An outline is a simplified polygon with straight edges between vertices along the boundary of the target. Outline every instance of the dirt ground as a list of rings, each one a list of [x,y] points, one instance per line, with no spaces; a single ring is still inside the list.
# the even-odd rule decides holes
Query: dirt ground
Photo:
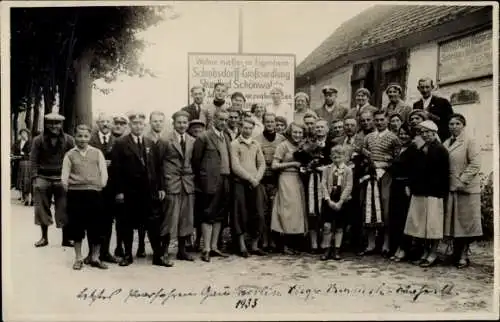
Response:
[[[468,313],[475,317],[493,312],[493,243],[473,244],[471,258],[473,262],[469,269],[459,270],[453,267],[440,266],[424,269],[405,263],[393,263],[379,257],[360,258],[346,253],[342,261],[319,262],[318,256],[306,255],[300,257],[282,256],[241,258],[234,256],[224,259],[213,258],[211,263],[202,262],[198,257],[194,263],[176,261],[173,268],[152,267],[150,258],[137,260],[129,267],[112,266],[105,272],[85,266],[82,271],[72,271],[73,249],[62,248],[60,231],[51,226],[49,231],[50,245],[39,250],[32,245],[39,237],[38,227],[33,224],[33,208],[20,206],[13,200],[10,214],[10,226],[4,237],[4,300],[4,319],[18,321],[35,320],[85,320],[94,318],[99,320],[150,319],[246,319],[252,313],[269,320],[285,313],[293,319],[310,318],[313,313],[335,319],[345,313],[359,313],[382,314],[395,313],[430,314],[437,319],[440,313]]]

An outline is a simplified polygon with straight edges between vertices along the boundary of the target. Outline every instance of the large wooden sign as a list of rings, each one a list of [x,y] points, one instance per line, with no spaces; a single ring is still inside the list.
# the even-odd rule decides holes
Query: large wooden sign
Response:
[[[188,53],[188,86],[190,88],[196,85],[200,85],[205,88],[207,101],[213,100],[213,90],[214,84],[221,82],[227,85],[229,95],[237,91],[243,93],[247,99],[247,103],[261,103],[265,104],[272,103],[270,93],[271,89],[276,86],[282,88],[284,92],[282,101],[293,106],[293,100],[295,89],[295,55],[281,54],[236,54],[214,53]]]
[[[481,32],[468,36],[441,44],[439,48],[439,57],[438,80],[439,84],[450,83],[468,79],[491,75],[493,74],[492,55],[492,30],[486,30]]]

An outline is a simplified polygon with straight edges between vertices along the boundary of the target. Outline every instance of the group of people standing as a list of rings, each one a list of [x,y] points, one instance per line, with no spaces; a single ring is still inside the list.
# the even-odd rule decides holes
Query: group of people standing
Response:
[[[76,257],[73,269],[81,269],[85,264],[104,269],[107,262],[127,266],[133,263],[132,249],[134,230],[139,232],[138,258],[145,255],[144,239],[146,232],[153,251],[153,264],[168,267],[174,266],[169,250],[172,239],[177,241],[177,260],[194,261],[193,252],[201,251],[201,260],[209,262],[213,256],[227,257],[229,252],[245,257],[273,253],[296,254],[306,251],[321,255],[320,260],[341,259],[341,251],[349,248],[360,256],[378,253],[395,261],[410,260],[423,268],[436,264],[438,243],[444,236],[454,239],[453,261],[459,268],[469,265],[468,246],[473,239],[481,235],[479,172],[479,149],[474,140],[465,134],[466,119],[454,113],[448,100],[432,95],[433,81],[422,78],[417,85],[423,97],[411,107],[402,100],[403,90],[397,83],[389,85],[386,92],[391,102],[381,109],[370,104],[370,91],[364,88],[356,90],[356,107],[346,108],[336,102],[337,90],[331,86],[323,87],[324,105],[312,110],[307,93],[296,93],[294,108],[280,101],[284,91],[277,87],[270,92],[274,102],[267,106],[254,103],[248,111],[244,94],[237,92],[232,94],[230,103],[226,101],[227,88],[221,83],[214,86],[214,101],[204,105],[205,91],[201,86],[191,88],[193,103],[172,114],[173,130],[164,135],[165,115],[161,112],[152,112],[149,118],[149,131],[145,133],[146,117],[142,112],[110,119],[103,114],[98,118],[96,131],[85,125],[78,126],[74,138],[62,132],[63,116],[51,113],[45,116],[45,131],[33,140],[29,158],[35,205],[35,223],[41,226],[42,237],[34,246],[41,247],[48,244],[47,227],[53,223],[50,209],[52,196],[55,203],[55,217],[58,227],[63,227],[63,246],[74,246]],[[111,227],[116,218],[116,245],[114,256],[110,252]],[[80,245],[86,233],[89,244],[90,255],[83,259]],[[222,237],[226,227],[231,232],[229,244]],[[128,122],[129,133],[123,133]]]

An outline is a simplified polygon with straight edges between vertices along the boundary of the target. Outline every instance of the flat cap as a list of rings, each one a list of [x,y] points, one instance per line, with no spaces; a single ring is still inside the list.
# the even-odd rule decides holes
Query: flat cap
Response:
[[[47,121],[59,121],[61,122],[65,120],[65,117],[57,113],[53,112],[45,115],[44,118]]]
[[[432,121],[431,120],[427,120],[418,124],[418,127],[426,129],[434,132],[438,132],[438,128],[436,124]]]
[[[323,94],[332,93],[336,93],[334,94],[338,93],[338,90],[332,86],[330,85],[326,85],[322,88],[322,92]]]
[[[194,126],[201,126],[205,127],[206,126],[205,122],[199,119],[194,119],[189,122],[189,128],[193,127]]]
[[[120,113],[120,115],[116,115],[113,117],[113,121],[116,122],[121,122],[119,121],[123,122],[128,123],[128,119],[125,115],[121,115]]]
[[[140,112],[136,113],[130,113],[128,117],[129,119],[129,121],[133,121],[139,118],[140,119],[146,120],[144,119],[146,119],[146,115],[144,113]]]

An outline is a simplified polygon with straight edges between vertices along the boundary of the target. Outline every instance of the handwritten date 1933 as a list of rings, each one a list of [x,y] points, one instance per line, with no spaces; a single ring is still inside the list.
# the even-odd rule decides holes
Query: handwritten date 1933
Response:
[[[258,298],[248,298],[246,299],[239,299],[236,303],[235,308],[238,309],[247,309],[252,308],[252,309],[256,307],[258,303]]]

